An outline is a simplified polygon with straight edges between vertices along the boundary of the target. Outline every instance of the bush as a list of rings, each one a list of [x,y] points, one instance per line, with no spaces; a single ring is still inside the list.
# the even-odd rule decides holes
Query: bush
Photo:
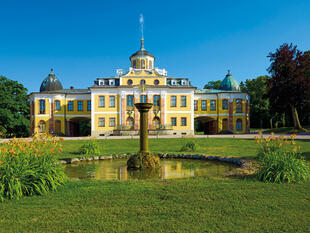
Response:
[[[268,152],[263,155],[265,156],[260,159],[261,163],[261,167],[257,173],[259,180],[272,182],[279,183],[290,183],[301,182],[305,181],[310,178],[310,173],[309,168],[307,165],[297,152],[286,152],[275,151],[271,152]]]
[[[281,136],[275,138],[273,133],[268,137],[264,138],[260,132],[259,137],[255,137],[256,143],[260,143],[260,149],[258,153],[257,159],[262,164],[257,174],[259,180],[272,182],[279,183],[291,183],[302,182],[310,178],[310,170],[309,168],[301,156],[300,147],[295,146],[295,140],[296,135],[292,135],[287,137]]]
[[[191,141],[192,142],[188,142],[183,146],[182,147],[180,151],[196,151],[197,147],[196,143]]]
[[[65,176],[61,166],[56,165],[56,160],[54,156],[57,150],[62,151],[59,141],[52,137],[45,135],[34,136],[32,142],[27,142],[19,139],[19,140],[14,139],[0,147],[0,201],[4,201],[4,199],[18,199],[23,196],[30,196],[36,194],[43,194],[56,189],[59,185],[63,184]]]
[[[100,154],[100,150],[99,147],[95,141],[89,140],[89,141],[85,143],[85,144],[81,146],[80,151],[81,154],[92,155],[96,155]]]

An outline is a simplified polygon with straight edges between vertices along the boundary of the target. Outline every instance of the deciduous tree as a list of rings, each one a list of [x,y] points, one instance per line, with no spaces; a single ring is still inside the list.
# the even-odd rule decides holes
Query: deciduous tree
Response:
[[[10,80],[3,76],[0,76],[0,131],[3,135],[1,136],[10,137],[14,136],[19,137],[29,136],[29,105],[27,93],[27,89],[21,84],[16,81]]]
[[[268,56],[270,60],[271,64],[268,70],[271,74],[271,78],[268,84],[269,85],[268,94],[270,101],[271,107],[278,112],[284,112],[288,107],[291,111],[295,128],[300,130],[302,128],[300,123],[297,109],[299,109],[309,103],[310,95],[310,62],[309,55],[297,49],[297,46],[284,44],[277,49],[275,53],[270,52]]]

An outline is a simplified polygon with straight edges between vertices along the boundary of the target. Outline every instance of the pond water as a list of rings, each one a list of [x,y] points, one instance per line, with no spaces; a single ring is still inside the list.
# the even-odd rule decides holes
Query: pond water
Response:
[[[152,179],[170,179],[191,177],[198,176],[220,177],[224,177],[228,175],[236,174],[238,166],[232,164],[213,161],[208,161],[184,159],[161,159],[161,166],[155,170],[127,170],[127,164],[126,166],[127,159],[115,159],[113,160],[104,160],[85,162],[81,162],[74,164],[65,165],[65,174],[72,180],[83,180],[87,179],[100,180],[129,180]]]

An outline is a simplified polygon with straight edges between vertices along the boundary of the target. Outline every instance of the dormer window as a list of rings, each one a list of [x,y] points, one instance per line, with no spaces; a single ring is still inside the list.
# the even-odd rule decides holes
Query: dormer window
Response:
[[[181,85],[186,85],[187,81],[186,83],[186,80],[181,80]]]
[[[104,81],[99,81],[99,85],[102,86],[104,85]]]
[[[177,81],[175,80],[171,80],[171,85],[176,85],[177,83]]]
[[[115,80],[114,79],[110,79],[109,82],[109,86],[114,86],[115,84]]]
[[[136,68],[136,60],[134,60],[133,63],[133,68]]]

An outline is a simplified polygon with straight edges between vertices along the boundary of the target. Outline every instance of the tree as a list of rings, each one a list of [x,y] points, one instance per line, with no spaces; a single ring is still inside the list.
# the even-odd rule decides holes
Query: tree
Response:
[[[21,84],[16,81],[10,80],[3,76],[0,76],[0,131],[3,135],[1,136],[10,137],[14,136],[19,137],[29,136],[29,120],[30,116],[29,111],[29,105],[27,93],[27,89]]]
[[[242,81],[240,84],[241,91],[249,94],[251,99],[250,100],[250,111],[251,127],[259,128],[268,127],[270,122],[271,114],[269,108],[269,100],[266,96],[268,90],[268,86],[267,85],[270,78],[269,76],[260,76],[254,79],[247,79],[244,84]]]
[[[209,81],[204,87],[204,89],[220,89],[220,85],[222,81],[220,80],[216,80],[218,81]]]
[[[271,78],[268,84],[269,87],[268,94],[270,100],[270,104],[273,109],[278,112],[284,112],[288,107],[291,111],[295,128],[299,130],[302,129],[299,118],[297,109],[303,107],[309,103],[310,95],[310,62],[309,55],[304,53],[291,44],[284,44],[274,53],[270,52],[268,56],[271,62],[271,64],[268,70],[271,74]]]

